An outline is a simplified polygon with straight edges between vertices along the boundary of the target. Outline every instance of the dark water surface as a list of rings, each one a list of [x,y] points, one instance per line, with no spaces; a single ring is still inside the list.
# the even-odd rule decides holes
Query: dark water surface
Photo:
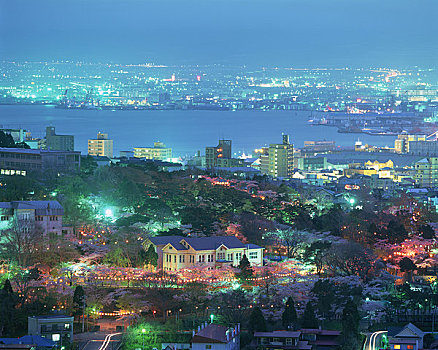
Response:
[[[353,146],[355,141],[359,139],[363,142],[379,145],[393,145],[394,137],[338,133],[336,128],[309,125],[310,112],[278,111],[175,111],[83,110],[72,110],[58,109],[51,106],[13,105],[2,105],[0,109],[0,124],[4,127],[21,127],[31,131],[34,137],[44,137],[46,126],[55,126],[58,134],[73,134],[75,138],[75,148],[83,153],[87,152],[87,139],[96,137],[98,131],[107,133],[114,141],[114,155],[118,156],[119,150],[132,150],[133,147],[153,145],[153,141],[161,141],[173,149],[174,156],[192,155],[199,149],[203,154],[205,146],[215,146],[219,138],[233,139],[233,152],[250,152],[254,149],[272,143],[281,143],[281,133],[287,133],[296,147],[302,147],[305,140],[335,140],[338,146]]]

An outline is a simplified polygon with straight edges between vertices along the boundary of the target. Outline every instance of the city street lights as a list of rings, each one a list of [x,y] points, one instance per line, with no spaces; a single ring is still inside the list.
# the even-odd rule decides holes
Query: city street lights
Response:
[[[146,329],[143,328],[142,331],[142,350],[144,350],[144,338],[146,330]]]

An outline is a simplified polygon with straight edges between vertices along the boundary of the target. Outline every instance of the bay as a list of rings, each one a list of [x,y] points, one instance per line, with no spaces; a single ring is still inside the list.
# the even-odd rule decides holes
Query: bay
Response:
[[[36,105],[0,105],[0,126],[10,128],[21,127],[31,132],[33,137],[45,137],[45,126],[55,126],[57,134],[71,134],[75,136],[75,149],[87,154],[87,140],[96,137],[98,132],[108,133],[110,138],[114,140],[114,155],[118,157],[119,151],[130,150],[134,147],[152,146],[154,141],[161,141],[173,149],[173,156],[187,156],[195,154],[198,149],[203,154],[206,146],[216,146],[219,138],[231,139],[233,143],[233,150],[236,154],[241,152],[250,153],[256,148],[273,143],[281,143],[282,133],[289,134],[291,142],[298,148],[303,146],[304,141],[315,140],[335,140],[337,146],[353,147],[358,139],[365,143],[382,146],[394,146],[394,136],[376,136],[361,134],[348,134],[338,133],[336,128],[324,126],[313,126],[308,123],[311,113],[307,111],[207,111],[151,110],[134,111],[130,110],[112,110],[59,109],[52,106]]]

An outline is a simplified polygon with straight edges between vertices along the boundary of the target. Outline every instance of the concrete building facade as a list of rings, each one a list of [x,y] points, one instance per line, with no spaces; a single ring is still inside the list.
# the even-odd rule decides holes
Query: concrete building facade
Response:
[[[134,157],[137,158],[142,158],[154,160],[166,160],[171,158],[172,156],[172,149],[167,147],[164,143],[160,142],[155,142],[153,147],[138,147],[134,148]]]
[[[78,172],[80,169],[80,152],[70,151],[55,151],[36,149],[8,148],[0,148],[0,174],[5,175],[25,175],[29,172],[45,173],[50,172],[56,172],[60,173],[65,172]]]
[[[113,157],[113,140],[108,138],[108,134],[99,132],[96,139],[92,139],[88,140],[88,154],[94,156],[103,156],[111,158]]]
[[[55,131],[55,127],[46,127],[46,135],[45,137],[46,147],[48,150],[67,151],[74,151],[74,135],[58,135]]]

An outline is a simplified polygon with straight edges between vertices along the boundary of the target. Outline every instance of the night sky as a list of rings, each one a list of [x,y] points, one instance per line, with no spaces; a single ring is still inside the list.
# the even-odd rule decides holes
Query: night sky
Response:
[[[50,60],[55,59],[129,63],[151,62],[169,64],[205,64],[214,63],[301,67],[312,66],[432,66],[438,63],[438,0],[208,0],[0,0],[0,55],[2,59],[35,60]]]

